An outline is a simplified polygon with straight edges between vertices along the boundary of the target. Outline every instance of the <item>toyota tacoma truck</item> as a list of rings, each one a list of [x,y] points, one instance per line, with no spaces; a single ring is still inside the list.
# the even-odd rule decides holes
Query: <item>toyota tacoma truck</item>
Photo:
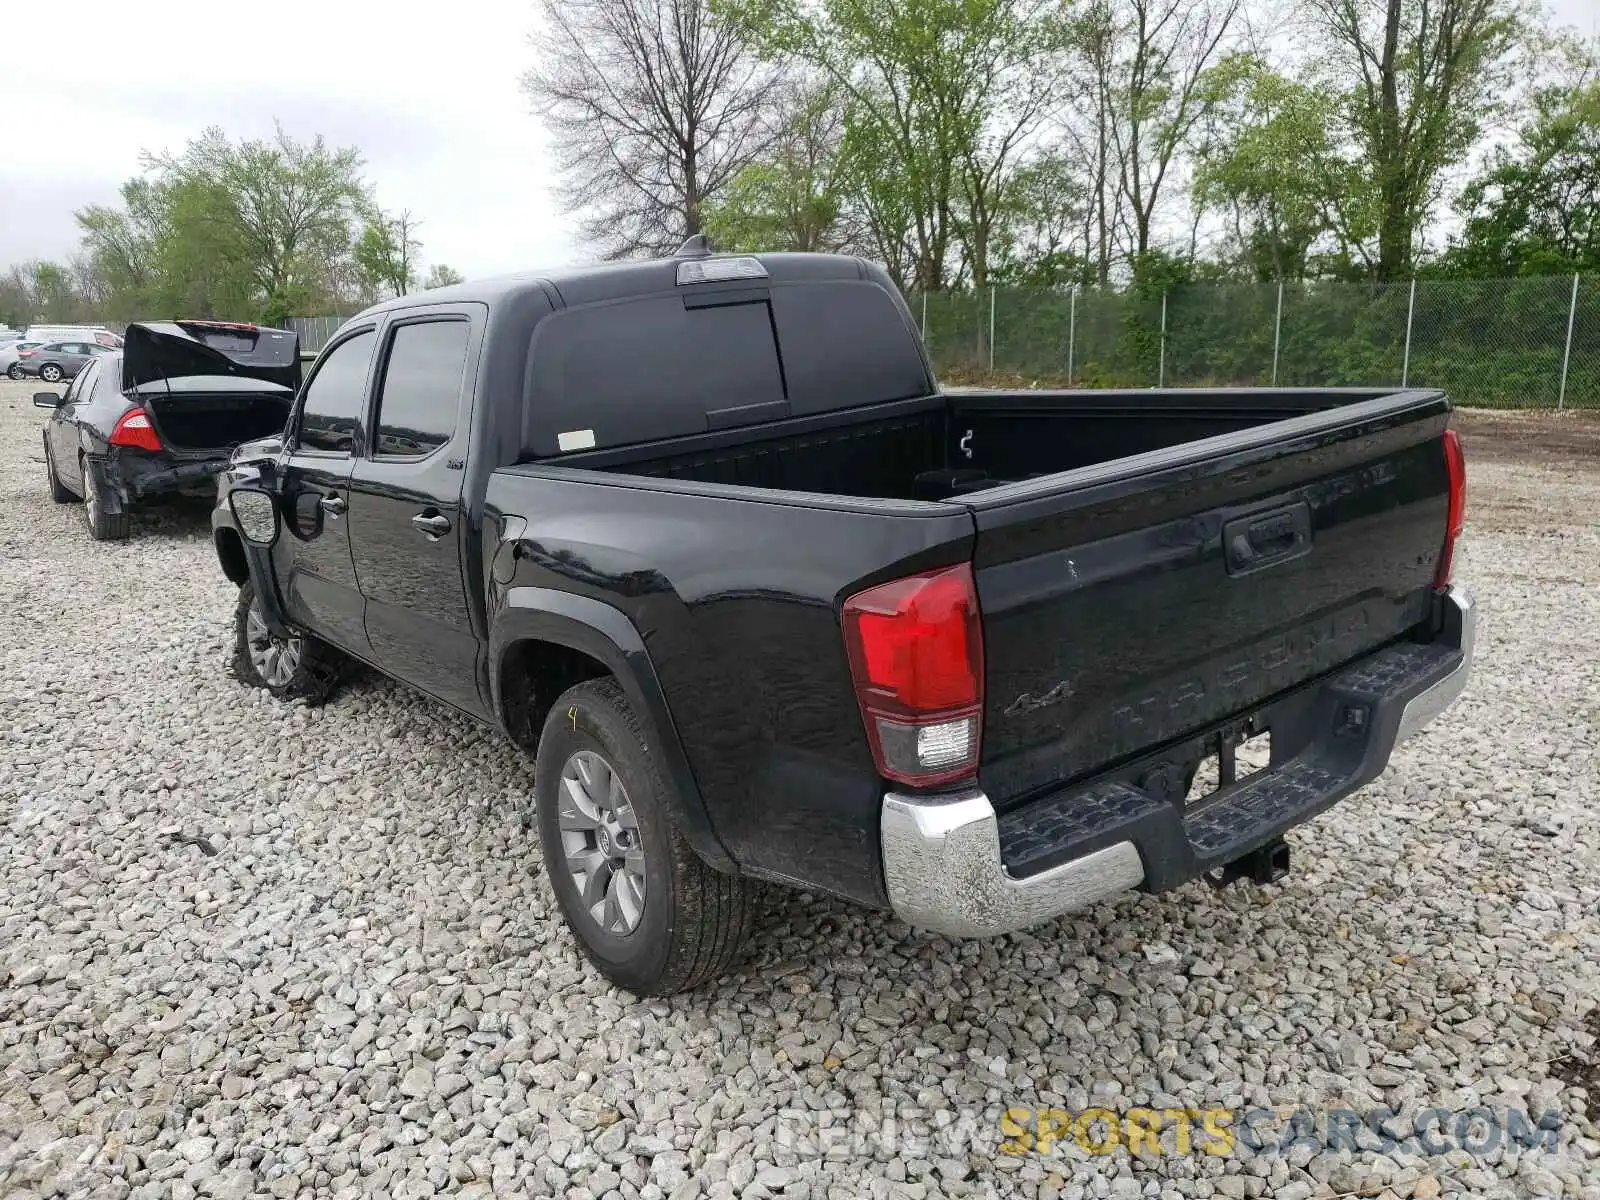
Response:
[[[1284,833],[1375,778],[1396,746],[1439,714],[1464,688],[1473,652],[1475,609],[1451,573],[1465,502],[1464,464],[1447,397],[1434,390],[940,391],[908,310],[883,269],[851,257],[803,254],[719,256],[693,238],[675,258],[467,283],[385,302],[348,321],[315,360],[281,434],[240,446],[220,481],[213,535],[223,571],[238,588],[235,671],[284,698],[326,699],[343,662],[365,663],[514,738],[533,757],[531,808],[553,892],[579,944],[605,976],[632,992],[666,994],[710,981],[735,961],[760,880],[835,894],[952,938],[1002,935],[1135,888],[1159,893],[1198,878],[1274,880],[1289,866]]]

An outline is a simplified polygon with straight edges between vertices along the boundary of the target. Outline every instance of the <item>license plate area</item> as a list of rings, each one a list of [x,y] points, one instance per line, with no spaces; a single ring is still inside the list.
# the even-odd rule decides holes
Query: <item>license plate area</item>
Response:
[[[1210,735],[1205,739],[1206,753],[1201,760],[1185,796],[1185,807],[1192,807],[1208,800],[1224,789],[1269,767],[1272,761],[1270,729],[1260,728],[1253,721],[1242,727]]]

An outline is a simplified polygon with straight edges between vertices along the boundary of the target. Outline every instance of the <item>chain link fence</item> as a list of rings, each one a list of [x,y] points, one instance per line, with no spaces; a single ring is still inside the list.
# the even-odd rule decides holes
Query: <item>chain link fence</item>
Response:
[[[287,326],[298,335],[302,354],[318,352],[331,338],[333,334],[343,322],[345,318],[338,316],[321,316],[317,317],[295,317],[288,319]]]
[[[1413,386],[1441,388],[1462,405],[1504,408],[1600,408],[1600,276],[1491,280],[1428,280],[1382,285],[1321,281],[1188,285],[1151,298],[1112,288],[1053,290],[1005,288],[914,294],[907,297],[941,377],[951,382],[985,381],[1079,387],[1219,386]],[[319,351],[343,320],[333,316],[291,318],[304,352]]]
[[[1113,289],[1034,290],[1011,288],[909,295],[908,299],[941,376],[952,382],[999,381],[1087,387],[1210,386],[1412,386],[1441,388],[1462,405],[1504,408],[1600,408],[1600,278],[1568,276],[1494,280],[1425,280],[1384,285],[1313,281],[1273,284],[1188,285],[1151,298]]]

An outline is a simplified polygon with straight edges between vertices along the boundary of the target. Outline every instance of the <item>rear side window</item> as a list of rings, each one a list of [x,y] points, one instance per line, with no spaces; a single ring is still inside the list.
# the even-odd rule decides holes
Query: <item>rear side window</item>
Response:
[[[865,280],[774,285],[772,307],[782,352],[791,412],[796,416],[922,396],[931,390],[918,342],[893,297],[880,286]]]
[[[320,365],[307,387],[298,433],[298,444],[303,450],[352,454],[364,402],[368,371],[375,335],[370,330],[355,335],[337,346]]]
[[[93,380],[93,394],[86,391],[83,399],[87,402],[96,402],[110,399],[121,392],[121,360],[117,352],[112,351],[110,356],[98,358],[92,362],[87,369]]]
[[[783,380],[772,330],[771,310],[765,300],[686,309],[681,293],[562,311],[540,323],[531,348],[529,400],[524,412],[523,456],[544,457],[566,450],[602,448],[704,432],[709,427],[776,419],[786,415]]]
[[[377,455],[413,457],[428,454],[449,442],[456,429],[470,324],[462,319],[400,325],[393,334],[379,401],[375,447]]]
[[[79,372],[72,382],[64,396],[65,402],[77,402],[83,400],[97,374],[98,362],[92,362]]]

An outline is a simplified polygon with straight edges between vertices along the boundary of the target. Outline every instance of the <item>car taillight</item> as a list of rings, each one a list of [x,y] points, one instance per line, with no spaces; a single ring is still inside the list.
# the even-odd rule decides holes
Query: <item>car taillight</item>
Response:
[[[22,350],[18,352],[18,358],[30,358],[36,356],[38,352],[35,350],[28,349],[30,350]]]
[[[847,655],[870,746],[879,772],[888,778],[919,787],[972,777],[979,762],[983,689],[983,653],[979,604],[969,563],[899,579],[862,591],[844,601],[842,616]]]
[[[115,424],[109,439],[110,445],[142,449],[149,451],[160,451],[163,447],[146,411],[141,408],[134,408],[125,413]]]
[[[1451,584],[1453,573],[1453,560],[1457,541],[1464,527],[1466,495],[1466,472],[1463,448],[1456,430],[1446,430],[1442,436],[1448,475],[1447,527],[1434,581],[1435,590],[1442,591]]]

